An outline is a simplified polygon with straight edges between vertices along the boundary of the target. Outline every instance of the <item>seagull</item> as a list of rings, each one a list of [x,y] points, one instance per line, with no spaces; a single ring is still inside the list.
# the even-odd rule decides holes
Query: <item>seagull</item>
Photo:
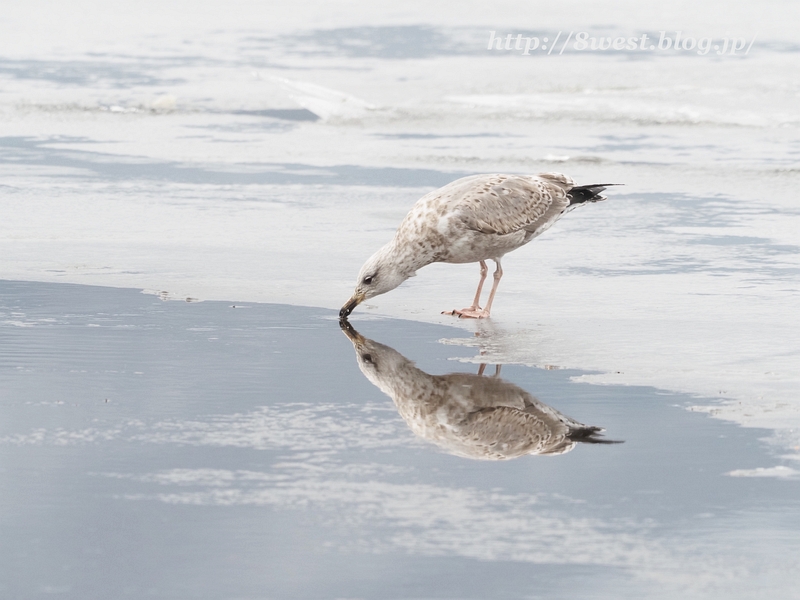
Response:
[[[399,413],[415,435],[437,445],[448,453],[467,458],[486,460],[503,460],[528,455],[558,455],[571,451],[578,442],[606,444],[620,443],[596,436],[604,430],[599,427],[584,425],[540,401],[523,389],[499,377],[499,367],[494,377],[482,376],[486,365],[481,365],[478,373],[453,373],[445,375],[431,375],[421,370],[396,350],[362,336],[344,319],[339,324],[354,346],[359,367],[368,380],[393,399]]]
[[[459,179],[422,197],[412,208],[400,225],[393,239],[375,253],[361,268],[354,293],[340,311],[340,319],[346,319],[358,304],[367,299],[393,290],[423,267],[434,262],[480,264],[480,279],[472,306],[443,312],[463,318],[488,318],[502,274],[501,259],[505,254],[526,244],[552,226],[562,215],[580,205],[605,200],[600,193],[613,183],[576,186],[571,178],[559,173],[544,173],[534,176],[496,174],[475,175]],[[488,272],[486,262],[489,258],[495,262],[494,282],[485,307],[479,305],[483,286]]]

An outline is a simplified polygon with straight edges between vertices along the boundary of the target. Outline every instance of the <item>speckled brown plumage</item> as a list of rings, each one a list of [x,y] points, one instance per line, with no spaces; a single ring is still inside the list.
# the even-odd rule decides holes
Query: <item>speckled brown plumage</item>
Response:
[[[473,305],[465,309],[451,311],[458,316],[480,318],[489,317],[491,305],[502,273],[500,261],[505,254],[527,243],[545,231],[567,211],[579,204],[604,200],[600,193],[606,184],[576,187],[572,179],[557,173],[544,173],[536,176],[492,174],[470,176],[455,181],[422,197],[412,208],[401,223],[393,239],[371,257],[361,269],[354,294],[341,310],[340,317],[345,318],[363,300],[390,291],[415,274],[417,270],[433,262],[459,263],[480,262],[481,278]],[[487,271],[485,262],[489,258],[497,264],[492,290],[484,310],[479,305],[480,295]]]
[[[523,389],[500,378],[464,373],[435,376],[424,372],[395,350],[361,336],[346,322],[341,327],[353,343],[360,369],[371,382],[393,399],[399,413],[416,435],[435,444],[449,453],[473,459],[500,460],[532,454],[563,454],[573,449],[577,442],[611,443],[595,436],[603,429],[584,425],[541,402]]]

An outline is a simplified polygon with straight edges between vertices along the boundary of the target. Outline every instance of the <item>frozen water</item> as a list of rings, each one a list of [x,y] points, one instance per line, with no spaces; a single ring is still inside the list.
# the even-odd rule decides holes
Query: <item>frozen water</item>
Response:
[[[336,309],[349,297],[359,267],[389,236],[417,197],[458,177],[473,173],[563,171],[582,183],[619,181],[608,202],[574,211],[534,243],[508,256],[491,323],[456,323],[438,313],[470,301],[478,267],[432,264],[405,285],[354,314],[353,323],[375,314],[452,325],[481,334],[469,340],[447,333],[444,341],[471,346],[459,358],[581,370],[570,375],[586,383],[655,387],[695,398],[687,409],[758,430],[776,450],[753,465],[743,453],[725,471],[756,486],[793,477],[800,450],[800,318],[796,315],[800,288],[800,102],[800,44],[797,39],[798,5],[682,2],[632,7],[626,2],[567,2],[545,7],[521,2],[458,5],[409,2],[394,6],[352,2],[347,9],[318,2],[283,8],[249,3],[104,3],[86,0],[69,6],[34,0],[5,7],[0,25],[0,278],[146,289],[165,298],[267,302]],[[567,51],[561,56],[485,50],[490,31],[551,37],[561,30],[624,37],[682,31],[686,37],[758,36],[748,56]],[[24,318],[4,317],[24,332]]]
[[[8,9],[0,50],[4,220],[0,224],[4,277],[148,288],[180,297],[284,302],[333,308],[341,304],[363,259],[386,240],[409,206],[425,191],[471,172],[562,170],[582,182],[625,182],[608,203],[575,212],[533,245],[510,256],[496,307],[495,359],[596,369],[595,382],[646,384],[720,400],[703,408],[718,417],[785,430],[782,438],[791,448],[800,444],[798,407],[800,324],[796,311],[800,268],[797,137],[800,52],[785,5],[757,11],[744,2],[725,7],[642,8],[635,16],[619,5],[538,11],[510,2],[498,10],[426,8],[424,22],[407,11],[366,6],[348,13],[316,5],[282,11],[242,5],[222,13],[211,5],[126,5],[113,10],[88,1],[92,25],[73,11],[35,9],[37,2]],[[529,56],[485,50],[490,29],[544,36],[572,28],[622,35],[673,29],[695,36],[759,35],[747,57],[658,53],[566,53],[561,56]],[[475,277],[472,268],[427,268],[411,286],[372,303],[379,313],[441,322],[437,311],[468,299]]]

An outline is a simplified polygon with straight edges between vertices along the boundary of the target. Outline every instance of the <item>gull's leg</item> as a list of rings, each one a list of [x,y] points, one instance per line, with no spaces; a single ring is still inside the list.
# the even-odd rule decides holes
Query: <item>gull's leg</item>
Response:
[[[478,313],[482,311],[479,305],[483,286],[488,273],[488,268],[485,261],[481,260],[480,263],[480,280],[476,292],[472,306],[461,310],[455,309],[451,311],[443,311],[442,314],[456,315],[460,317],[468,317],[473,316],[469,313]]]
[[[485,318],[489,316],[494,297],[498,287],[501,277],[502,279],[503,272],[500,261],[499,259],[495,259],[496,265],[497,267],[493,275],[494,281],[486,306],[484,310],[485,314]]]
[[[470,309],[475,310],[480,310],[480,298],[482,291],[483,285],[487,276],[488,272],[488,267],[483,259],[480,263],[480,279],[477,288],[473,303]]]
[[[459,316],[461,318],[486,318],[490,316],[491,307],[500,279],[502,278],[503,272],[499,258],[494,260],[497,266],[493,276],[494,280],[493,286],[491,291],[485,308],[481,309],[477,304],[483,283],[486,276],[487,269],[484,261],[481,261],[481,272],[482,276],[474,306],[466,309],[456,310],[445,314],[451,314]]]
[[[487,364],[485,363],[481,363],[478,370],[477,374],[480,376],[484,375]],[[502,365],[496,363],[495,368],[495,372],[493,376],[494,377],[499,377]]]

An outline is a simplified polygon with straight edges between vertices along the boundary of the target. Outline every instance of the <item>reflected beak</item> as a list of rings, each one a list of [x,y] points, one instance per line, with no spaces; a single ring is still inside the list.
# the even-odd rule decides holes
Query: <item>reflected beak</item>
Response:
[[[339,322],[340,327],[345,334],[350,340],[353,344],[358,345],[363,344],[365,340],[352,326],[344,317]]]
[[[346,320],[347,318],[358,304],[360,304],[364,299],[364,295],[362,294],[355,293],[345,305],[341,308],[339,315],[340,320]]]

